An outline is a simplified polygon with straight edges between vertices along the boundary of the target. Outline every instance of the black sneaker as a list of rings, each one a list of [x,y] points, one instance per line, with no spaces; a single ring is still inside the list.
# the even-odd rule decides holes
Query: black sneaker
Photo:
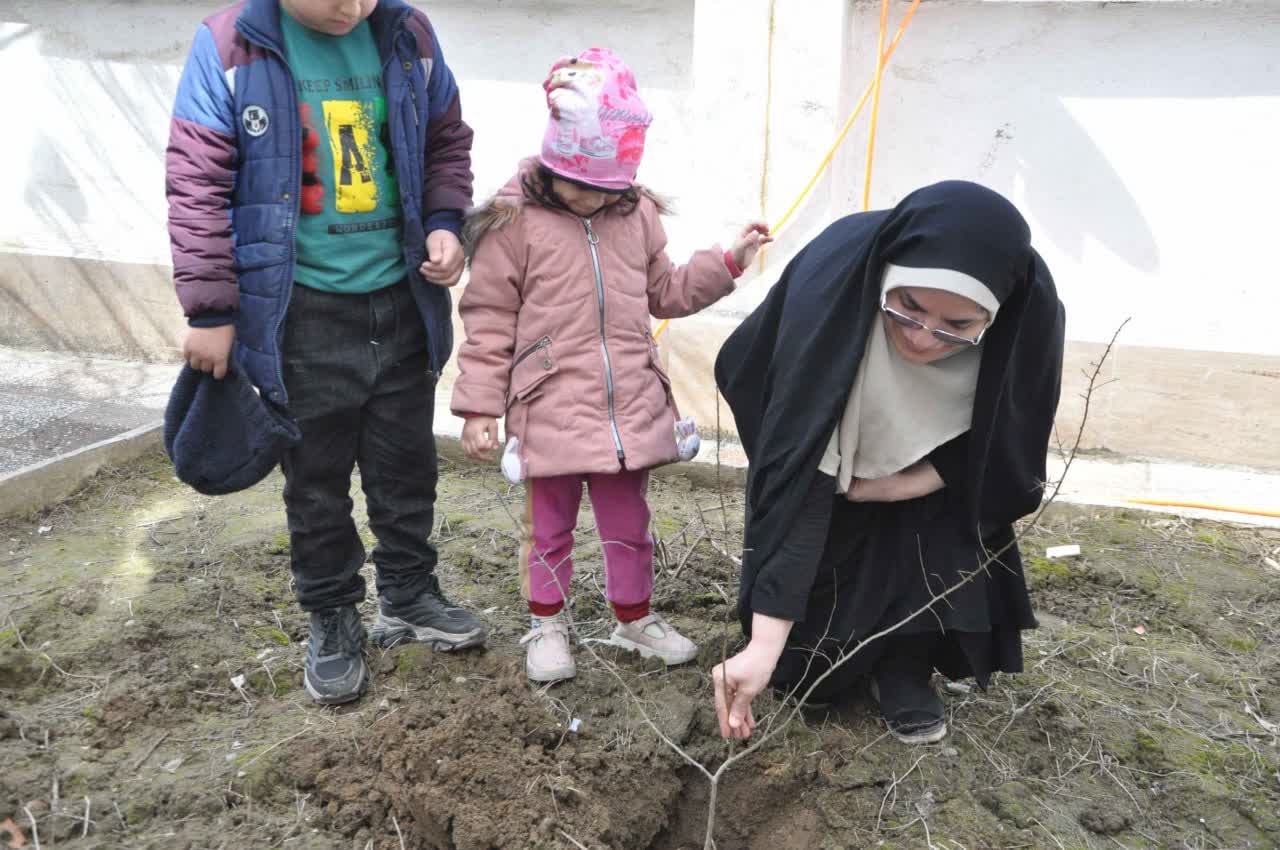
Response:
[[[939,742],[948,734],[943,703],[931,683],[931,670],[921,675],[920,671],[887,668],[875,671],[870,684],[871,695],[879,704],[882,715],[893,737],[906,744],[926,744]]]
[[[365,633],[360,616],[354,604],[311,612],[310,618],[310,633],[304,667],[304,686],[315,702],[325,705],[343,704],[358,699],[368,687],[369,673],[363,654]]]
[[[438,580],[433,574],[426,589],[415,599],[407,604],[393,605],[384,598],[379,599],[379,615],[369,634],[372,641],[382,647],[390,647],[407,640],[430,644],[436,651],[451,651],[484,645],[488,633],[481,621],[473,615],[449,601],[439,587]]]

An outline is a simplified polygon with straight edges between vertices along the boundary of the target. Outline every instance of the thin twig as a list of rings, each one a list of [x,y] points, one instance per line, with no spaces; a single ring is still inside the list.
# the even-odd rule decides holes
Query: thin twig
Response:
[[[305,728],[277,742],[255,756],[243,765],[242,769],[251,765],[268,753],[288,742],[311,730]]]
[[[392,823],[397,835],[400,847],[400,850],[406,850],[406,847],[404,838],[396,818],[393,814],[391,817]]]
[[[688,549],[676,568],[669,575],[672,580],[678,578],[693,554],[699,544],[706,539],[705,533],[699,533],[699,535]]]
[[[170,736],[170,732],[166,731],[150,745],[134,763],[131,767],[132,772],[140,769],[156,750]]]
[[[32,834],[35,850],[41,850],[41,846],[39,836],[37,822],[30,809],[29,806],[23,806],[23,810],[29,821],[32,830]]]
[[[900,777],[896,777],[883,796],[882,801],[877,817],[875,831],[879,832],[886,803],[890,795],[896,793],[897,787],[911,775],[922,761],[929,756],[927,753],[917,758],[908,770]]]
[[[60,789],[57,774],[55,769],[52,785],[50,811],[50,822],[52,826],[49,836],[50,849],[56,846],[57,834],[56,823],[60,813]]]
[[[581,850],[588,850],[588,848],[562,829],[558,830],[559,834]]]

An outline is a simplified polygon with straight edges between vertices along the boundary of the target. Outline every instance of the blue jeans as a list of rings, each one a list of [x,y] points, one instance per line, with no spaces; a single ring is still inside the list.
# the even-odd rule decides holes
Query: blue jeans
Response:
[[[402,283],[368,294],[332,294],[294,284],[284,332],[284,380],[290,400],[289,411],[301,428],[302,441],[282,458],[292,567],[298,601],[308,611],[361,602],[365,597],[365,582],[360,572],[366,552],[352,517],[351,473],[358,464],[372,532],[378,541],[373,553],[378,594],[395,605],[411,601],[432,583],[438,553],[429,540],[433,526],[438,466],[433,430],[435,376],[429,371],[425,325],[407,284]]]

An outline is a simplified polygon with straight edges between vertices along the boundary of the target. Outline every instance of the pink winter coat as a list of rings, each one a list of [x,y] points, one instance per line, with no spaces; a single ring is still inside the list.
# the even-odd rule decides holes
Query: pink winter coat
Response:
[[[686,266],[676,267],[664,251],[667,241],[656,200],[644,191],[635,211],[625,216],[610,206],[589,220],[525,200],[518,174],[497,196],[468,216],[468,242],[474,244],[470,279],[459,306],[466,337],[458,352],[459,374],[450,405],[456,415],[506,416],[506,436],[518,436],[527,478],[612,471],[644,469],[676,461],[675,403],[650,330],[650,318],[687,317],[732,292],[733,280],[719,247],[696,252]],[[534,165],[524,162],[521,174]]]

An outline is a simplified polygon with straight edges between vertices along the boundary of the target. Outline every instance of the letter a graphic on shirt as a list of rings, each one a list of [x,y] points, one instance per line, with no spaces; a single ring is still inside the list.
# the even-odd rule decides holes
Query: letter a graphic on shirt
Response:
[[[339,185],[351,185],[353,180],[353,170],[362,182],[370,182],[372,179],[360,150],[355,141],[354,127],[350,125],[340,125],[339,130],[339,136],[342,155],[342,161],[340,171]]]
[[[372,169],[376,136],[370,131],[375,125],[373,110],[363,102],[354,100],[329,100],[324,102],[325,123],[333,156],[336,212],[349,214],[371,212],[378,208],[378,187],[373,178]]]

